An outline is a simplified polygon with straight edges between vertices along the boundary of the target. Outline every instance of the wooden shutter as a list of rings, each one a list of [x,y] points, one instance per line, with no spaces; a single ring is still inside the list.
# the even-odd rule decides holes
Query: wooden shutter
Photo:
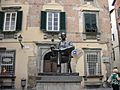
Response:
[[[65,20],[66,16],[65,12],[60,12],[60,32],[66,32],[66,18]]]
[[[4,18],[4,12],[0,12],[0,32],[3,31]]]
[[[91,14],[91,26],[92,32],[96,32],[97,31],[96,18],[96,14]]]
[[[96,24],[96,14],[84,14],[85,20],[85,28],[86,32],[96,32],[97,25]]]
[[[16,31],[20,31],[22,28],[22,23],[23,11],[19,11],[17,12],[17,16],[16,27]]]
[[[90,14],[84,14],[85,22],[85,28],[86,32],[90,32],[91,28],[90,21],[91,23],[90,18]]]
[[[41,11],[41,26],[40,24],[41,28],[40,26],[41,30],[46,31],[46,25],[47,13],[45,11]]]

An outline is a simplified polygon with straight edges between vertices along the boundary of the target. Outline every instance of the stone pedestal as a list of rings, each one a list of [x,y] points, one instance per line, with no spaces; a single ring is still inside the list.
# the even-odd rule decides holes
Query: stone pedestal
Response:
[[[83,77],[81,77],[76,73],[70,73],[72,74],[68,73],[56,73],[48,74],[43,73],[39,74],[36,78],[36,86],[37,84],[36,89],[39,90],[81,90],[81,85],[80,85],[82,78]]]

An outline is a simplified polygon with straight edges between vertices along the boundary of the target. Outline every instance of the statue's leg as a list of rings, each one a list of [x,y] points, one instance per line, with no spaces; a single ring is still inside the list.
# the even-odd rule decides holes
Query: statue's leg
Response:
[[[57,73],[60,73],[61,71],[61,65],[57,65]]]
[[[62,53],[58,52],[58,56],[57,65],[57,72],[60,73],[61,71],[61,54]]]
[[[71,62],[69,64],[70,73],[72,73]]]
[[[72,73],[72,71],[71,66],[69,61],[67,64],[67,68],[68,72]]]

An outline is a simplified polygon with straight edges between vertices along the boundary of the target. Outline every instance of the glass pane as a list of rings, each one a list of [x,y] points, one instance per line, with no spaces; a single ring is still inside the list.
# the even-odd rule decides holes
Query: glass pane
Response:
[[[15,23],[15,18],[12,18],[11,21],[13,22],[14,21]]]
[[[6,24],[5,30],[9,30],[9,26],[7,25]]]
[[[52,26],[51,28],[49,25],[48,30],[52,30]]]
[[[52,18],[52,13],[49,12],[48,15],[49,18]]]
[[[50,27],[51,26],[52,28],[52,22],[48,22],[48,26]]]
[[[54,22],[54,25],[57,26],[58,24],[58,22]]]
[[[58,27],[56,26],[54,26],[54,30],[58,30]]]
[[[54,17],[58,17],[58,13],[54,13]]]
[[[10,18],[6,18],[6,21],[10,21]]]
[[[12,13],[12,18],[15,18],[16,14],[17,13]]]
[[[9,25],[10,21],[8,21],[4,24],[6,25]]]
[[[58,21],[58,18],[54,18],[54,21]]]
[[[10,18],[10,13],[7,13],[6,16],[6,18]]]
[[[58,27],[54,27],[54,30],[58,30]]]
[[[10,30],[14,30],[15,26],[13,24],[10,29]]]
[[[51,22],[52,22],[52,18],[48,18],[48,21]]]
[[[11,26],[13,26],[14,25],[15,27],[15,22],[11,22]]]

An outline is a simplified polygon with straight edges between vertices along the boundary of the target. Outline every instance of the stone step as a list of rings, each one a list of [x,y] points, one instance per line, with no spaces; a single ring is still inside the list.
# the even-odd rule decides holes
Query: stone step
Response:
[[[69,76],[62,76],[64,75],[60,76],[46,76],[42,75],[44,76],[41,75],[36,77],[36,81],[37,83],[40,82],[38,83],[43,82],[53,82],[51,83],[56,82],[62,82],[66,83],[64,82],[75,83],[73,82],[80,83],[82,81],[82,77],[78,76],[71,76],[73,75]]]

